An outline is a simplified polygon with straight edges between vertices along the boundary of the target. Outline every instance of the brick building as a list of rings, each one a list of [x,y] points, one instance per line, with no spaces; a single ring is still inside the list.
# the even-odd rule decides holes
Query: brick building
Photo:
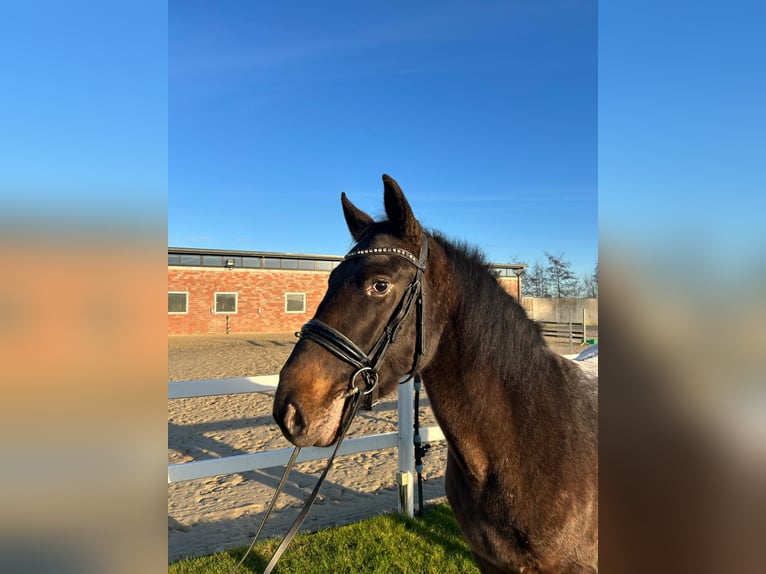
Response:
[[[193,335],[268,332],[295,332],[313,316],[325,292],[329,273],[344,259],[339,256],[180,248],[170,247],[168,251],[168,334],[173,335]],[[524,265],[514,264],[498,264],[493,266],[499,275],[498,280],[509,293],[518,299]]]

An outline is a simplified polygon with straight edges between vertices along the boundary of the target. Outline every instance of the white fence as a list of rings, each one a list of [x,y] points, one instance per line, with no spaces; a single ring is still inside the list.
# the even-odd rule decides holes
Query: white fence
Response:
[[[414,514],[414,475],[415,471],[414,452],[414,387],[411,381],[398,387],[398,431],[345,439],[339,450],[338,456],[394,447],[398,448],[398,470],[396,477],[399,488],[399,511],[412,518]],[[276,450],[168,465],[168,483],[232,474],[283,465],[288,461],[293,448],[285,448]],[[276,389],[279,375],[268,376],[174,382],[168,382],[168,398],[173,399],[270,391]],[[297,461],[301,462],[329,458],[332,448],[307,447],[300,451]],[[421,442],[434,442],[445,438],[439,426],[419,428]]]

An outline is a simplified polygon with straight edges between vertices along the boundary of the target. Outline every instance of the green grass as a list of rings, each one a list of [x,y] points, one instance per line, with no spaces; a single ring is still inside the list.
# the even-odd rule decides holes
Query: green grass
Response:
[[[338,573],[398,573],[425,574],[478,573],[448,505],[442,504],[427,508],[423,517],[410,520],[397,514],[382,515],[350,525],[297,535],[273,572],[284,574]],[[240,559],[247,548],[242,548],[203,557],[180,560],[169,565],[168,574],[227,574]],[[257,544],[237,573],[261,573],[280,540],[270,539]]]

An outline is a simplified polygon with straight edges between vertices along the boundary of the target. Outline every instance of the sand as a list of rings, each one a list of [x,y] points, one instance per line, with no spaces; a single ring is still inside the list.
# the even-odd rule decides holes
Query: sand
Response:
[[[174,561],[183,557],[202,555],[249,544],[282,473],[282,466],[263,470],[176,483],[168,485],[168,559]],[[272,391],[243,395],[179,399],[168,402],[168,463],[177,463],[289,447],[271,416],[273,395]],[[338,457],[302,529],[309,531],[355,522],[378,513],[397,511],[396,469],[397,453],[394,448]],[[231,335],[220,337],[169,337],[169,381],[276,374],[287,357],[296,339],[290,335]],[[298,464],[261,537],[282,536],[308,496],[324,466],[324,460]],[[396,396],[391,400],[383,400],[373,412],[360,412],[349,431],[349,437],[396,431]],[[444,467],[446,463],[446,445],[435,443],[425,462],[424,498],[428,503],[444,500]],[[436,425],[425,400],[421,415],[423,425]]]
[[[249,544],[282,474],[282,467],[168,484],[168,558],[171,562],[181,558],[208,554]],[[168,464],[290,447],[271,417],[273,391],[240,395],[178,399],[168,402]],[[338,457],[301,531],[311,531],[354,522],[372,515],[397,511],[397,490],[395,484],[398,452],[394,448]],[[168,337],[169,381],[265,375],[276,374],[289,355],[296,338],[288,334]],[[324,460],[297,464],[261,537],[280,537],[286,532],[324,467]],[[396,396],[384,400],[371,412],[361,411],[348,433],[349,437],[396,431]],[[444,501],[444,470],[446,462],[446,444],[434,442],[424,462],[424,499],[427,504]],[[436,424],[425,396],[421,402],[421,424],[428,427]],[[568,352],[568,344],[559,352]]]

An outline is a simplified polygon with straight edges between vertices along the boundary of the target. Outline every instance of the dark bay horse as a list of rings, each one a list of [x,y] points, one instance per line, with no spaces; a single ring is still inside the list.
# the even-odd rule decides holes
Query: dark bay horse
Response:
[[[396,181],[384,175],[384,202],[388,220],[376,222],[342,195],[343,213],[356,246],[330,276],[327,293],[282,370],[272,412],[287,439],[299,446],[328,446],[337,441],[350,394],[377,385],[382,394],[394,392],[401,377],[416,370],[421,372],[431,405],[449,445],[445,489],[454,514],[482,572],[575,573],[597,572],[598,522],[597,382],[573,362],[552,352],[521,306],[502,289],[479,251],[448,241],[441,234],[423,231]],[[362,360],[370,356],[374,369]],[[363,378],[368,387],[358,387]]]

